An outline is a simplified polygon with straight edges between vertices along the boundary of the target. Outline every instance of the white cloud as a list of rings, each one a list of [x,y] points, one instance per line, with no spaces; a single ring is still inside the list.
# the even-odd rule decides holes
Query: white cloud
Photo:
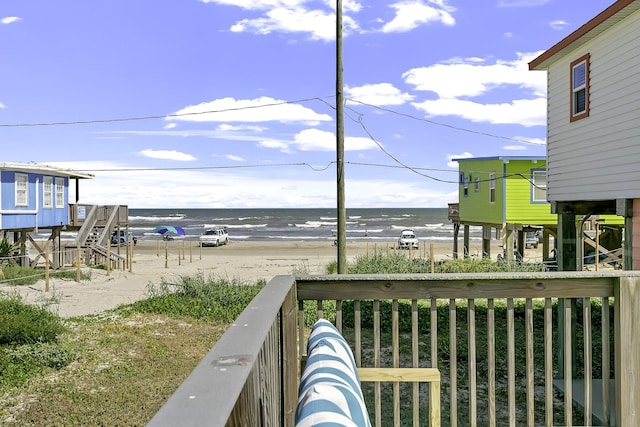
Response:
[[[542,6],[548,3],[551,0],[502,0],[498,3],[498,7],[533,7]]]
[[[252,32],[258,34],[269,34],[273,32],[293,33],[308,33],[312,39],[325,40],[333,40],[335,37],[335,16],[333,13],[316,10],[310,11],[298,9],[294,10],[282,8],[275,8],[266,12],[264,17],[253,19],[244,19],[238,22],[231,27],[231,31],[236,32]]]
[[[403,74],[404,81],[415,86],[416,90],[433,92],[438,98],[412,103],[415,107],[424,111],[429,117],[438,116],[457,116],[476,122],[483,122],[497,124],[521,124],[525,126],[540,126],[546,124],[546,73],[529,71],[527,63],[539,53],[519,54],[517,60],[507,61],[500,60],[488,65],[477,58],[461,59],[456,57],[447,62],[425,67],[411,69]],[[519,99],[502,102],[490,101],[491,95],[500,89],[515,87],[521,91],[531,93],[532,99]]]
[[[163,128],[163,129],[167,130],[171,129],[176,128],[177,124],[175,123],[170,123],[166,124]]]
[[[301,7],[307,0],[199,0],[204,3],[210,3],[222,5],[236,6],[248,10],[266,10],[278,7]]]
[[[321,122],[332,121],[331,117],[326,114],[319,114],[304,106],[268,97],[262,97],[254,99],[238,100],[231,97],[227,97],[186,107],[165,118],[169,120],[174,120],[198,122],[261,122],[276,121],[284,123],[301,123],[314,126]]]
[[[508,146],[503,146],[502,149],[509,151],[521,151],[526,150],[526,147],[522,145],[506,145]]]
[[[307,129],[302,131],[295,136],[293,145],[302,151],[336,151],[336,138],[334,133],[332,132],[315,129]],[[371,139],[359,137],[345,137],[344,146],[344,151],[359,151],[364,150],[377,149],[378,147]]]
[[[13,23],[18,22],[22,20],[22,18],[12,16],[10,17],[5,17],[1,19],[0,18],[0,23],[3,24],[7,25]]]
[[[264,35],[274,33],[293,33],[306,34],[311,40],[331,41],[335,39],[335,14],[336,0],[323,0],[325,8],[306,8],[309,2],[305,0],[201,0],[201,2],[240,7],[245,10],[261,13],[260,17],[248,17],[238,21],[229,28],[233,32],[248,32]],[[447,4],[449,0],[428,0],[429,4],[425,4],[423,0],[403,0],[389,5],[395,12],[394,18],[377,30],[385,33],[410,31],[420,26],[434,22],[441,23],[445,25],[455,25],[455,20],[452,14],[455,9]],[[363,4],[354,0],[343,1],[342,28],[343,36],[347,36],[353,33],[367,33],[357,21],[354,15],[363,10]]]
[[[444,1],[432,1],[432,5],[424,4],[422,0],[405,0],[390,5],[396,12],[394,19],[387,23],[382,28],[382,32],[388,33],[397,32],[406,32],[414,29],[423,24],[427,24],[433,22],[437,22],[450,26],[455,24],[455,20],[451,14],[455,9],[445,4]]]
[[[549,23],[549,25],[552,29],[557,30],[562,30],[568,26],[570,24],[569,23],[563,20],[554,20]]]
[[[164,150],[144,149],[138,153],[144,157],[156,159],[166,160],[187,161],[192,161],[197,160],[197,158],[189,154],[173,150]]]
[[[0,109],[4,109],[7,108],[1,101],[0,104]]]
[[[402,92],[390,83],[379,83],[377,84],[372,84],[355,87],[345,87],[345,93],[347,97],[363,103],[377,106],[392,105],[402,105],[411,100],[415,97],[405,92]]]
[[[225,156],[226,159],[234,161],[243,162],[245,161],[245,159],[241,157],[236,155],[229,154]]]
[[[468,152],[464,152],[460,154],[451,154],[447,155],[447,167],[457,169],[459,165],[457,161],[453,161],[453,159],[458,159],[471,158],[475,157],[470,153]]]
[[[291,152],[287,143],[273,139],[263,139],[265,140],[260,140],[257,145],[264,148],[279,149],[280,151],[288,153]]]
[[[529,127],[534,126],[544,126],[546,123],[546,98],[538,98],[531,100],[514,100],[508,103],[492,104],[484,104],[471,101],[455,99],[445,99],[425,101],[418,103],[411,103],[416,109],[423,110],[429,117],[438,116],[453,116],[460,117],[475,122],[479,122],[495,124],[518,124]]]
[[[222,124],[218,126],[215,129],[226,132],[245,131],[250,131],[259,133],[264,131],[269,128],[259,126],[249,125],[250,126],[244,125],[238,125]]]
[[[408,84],[414,85],[416,90],[435,92],[441,98],[469,97],[482,95],[495,88],[507,86],[514,86],[532,91],[535,96],[546,96],[546,74],[529,71],[527,63],[540,53],[519,54],[517,59],[513,61],[507,61],[499,60],[492,64],[480,63],[478,58],[472,58],[468,60],[453,59],[450,63],[441,63],[425,67],[415,68],[404,73],[403,77]]]
[[[335,169],[322,172],[314,171],[306,166],[269,168],[269,174],[260,173],[256,174],[247,169],[169,170],[122,171],[122,169],[138,169],[140,165],[126,164],[119,162],[83,161],[52,163],[52,166],[95,173],[95,179],[80,181],[80,203],[88,204],[111,205],[115,202],[133,208],[166,208],[172,206],[183,208],[197,208],[205,206],[209,208],[306,208],[335,207],[336,193]],[[408,182],[398,182],[392,177],[383,177],[373,179],[353,178],[349,180],[346,198],[349,207],[442,207],[457,200],[457,192],[442,192],[431,189],[428,180],[412,180]]]
[[[522,136],[514,136],[516,137],[511,138],[517,142],[521,142],[525,144],[538,145],[546,145],[546,141],[545,139],[537,138],[533,138]]]

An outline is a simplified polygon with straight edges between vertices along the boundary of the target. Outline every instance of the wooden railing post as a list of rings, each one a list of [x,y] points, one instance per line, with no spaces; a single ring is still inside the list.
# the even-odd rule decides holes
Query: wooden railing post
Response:
[[[638,396],[640,392],[640,335],[636,329],[640,321],[640,278],[634,277],[621,277],[614,290],[615,294],[615,311],[614,315],[615,329],[615,385],[616,426],[640,426],[640,400]]]

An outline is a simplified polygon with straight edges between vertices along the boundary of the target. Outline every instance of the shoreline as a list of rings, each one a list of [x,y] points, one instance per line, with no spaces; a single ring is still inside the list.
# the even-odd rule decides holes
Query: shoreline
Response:
[[[131,270],[122,268],[109,272],[101,269],[82,267],[84,271],[91,271],[91,280],[79,282],[50,278],[49,291],[45,291],[45,280],[41,279],[33,285],[27,286],[0,285],[0,292],[18,292],[26,302],[41,305],[45,302],[59,300],[59,304],[53,304],[52,310],[64,318],[99,313],[122,304],[128,304],[147,297],[147,285],[151,283],[158,284],[162,280],[170,281],[176,278],[201,274],[206,278],[213,277],[250,283],[255,283],[261,280],[270,281],[275,275],[289,275],[302,272],[306,274],[326,274],[326,266],[337,259],[337,248],[329,242],[291,241],[284,242],[262,241],[231,241],[228,245],[200,248],[196,242],[174,240],[168,242],[139,240],[133,251]],[[394,250],[395,241],[373,243],[357,241],[346,241],[347,260],[379,251]],[[419,249],[411,252],[413,256],[428,257],[433,246],[435,260],[453,259],[451,243],[421,241]],[[497,244],[492,246],[491,258],[495,259],[501,249]],[[470,244],[472,256],[481,249],[481,244]],[[532,250],[527,255],[533,257],[540,250]],[[112,248],[113,252],[117,253],[117,248]]]

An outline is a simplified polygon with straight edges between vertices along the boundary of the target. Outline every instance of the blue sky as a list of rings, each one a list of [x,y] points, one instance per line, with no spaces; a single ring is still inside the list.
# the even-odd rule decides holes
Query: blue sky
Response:
[[[335,103],[335,0],[175,0],[171,1],[129,0],[3,0],[0,6],[0,138],[3,161],[41,163],[94,173],[95,179],[80,182],[80,203],[126,204],[133,208],[233,208],[336,207]],[[457,157],[545,156],[546,73],[528,71],[528,62],[611,5],[614,0],[343,0],[343,46],[345,113],[345,171],[346,207],[444,207],[457,200]]]

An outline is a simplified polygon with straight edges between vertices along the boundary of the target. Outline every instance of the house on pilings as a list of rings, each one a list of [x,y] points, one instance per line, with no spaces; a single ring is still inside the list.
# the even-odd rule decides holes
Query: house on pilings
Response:
[[[501,239],[504,253],[499,255],[511,260],[525,255],[526,247],[525,235],[529,232],[535,232],[539,237],[542,248],[543,260],[548,260],[552,255],[557,234],[557,215],[551,212],[551,207],[547,200],[547,165],[546,158],[541,156],[499,156],[495,157],[464,158],[452,159],[459,163],[459,202],[449,206],[449,219],[454,223],[454,257],[458,254],[458,239],[460,226],[463,226],[463,254],[469,255],[469,230],[471,226],[482,227],[483,257],[491,257],[491,239]],[[613,216],[594,217],[587,223],[583,223],[581,228],[585,233],[583,254],[594,252],[596,247],[601,254],[613,252],[621,246],[621,218]]]
[[[640,60],[640,2],[631,0],[619,0],[529,63],[529,70],[542,70],[547,72],[547,172],[548,183],[547,196],[553,212],[558,216],[558,257],[559,269],[567,271],[579,269],[580,247],[575,222],[602,214],[618,215],[624,222],[624,270],[640,269],[640,240],[634,230],[640,229],[640,155],[638,109],[640,102],[640,76],[637,71]]]
[[[32,163],[0,163],[0,233],[11,242],[19,244],[19,263],[24,266],[34,266],[43,261],[48,253],[50,266],[57,269],[65,264],[72,264],[79,259],[85,264],[106,262],[107,250],[112,231],[124,228],[128,231],[128,206],[102,206],[78,204],[80,191],[79,184],[80,180],[93,179],[93,174]],[[121,255],[117,250],[108,255],[112,262],[126,261],[126,257]],[[76,204],[69,203],[69,195],[73,183]],[[66,231],[70,237],[63,240],[61,234]]]

